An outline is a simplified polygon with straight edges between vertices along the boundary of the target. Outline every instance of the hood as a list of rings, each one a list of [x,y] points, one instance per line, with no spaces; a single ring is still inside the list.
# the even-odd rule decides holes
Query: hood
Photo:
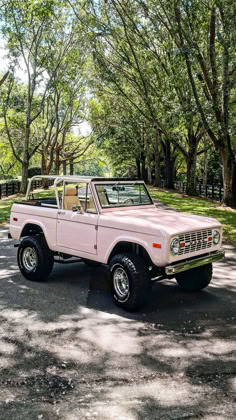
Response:
[[[175,235],[187,232],[208,229],[217,227],[218,228],[222,226],[216,219],[188,214],[181,213],[171,210],[161,210],[153,206],[150,208],[118,210],[101,214],[99,224],[101,226],[120,229],[128,231],[143,233],[151,235],[156,235],[158,232],[158,236],[163,235]]]

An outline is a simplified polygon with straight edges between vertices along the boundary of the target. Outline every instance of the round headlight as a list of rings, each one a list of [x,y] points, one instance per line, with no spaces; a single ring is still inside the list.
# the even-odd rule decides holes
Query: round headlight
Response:
[[[178,238],[174,238],[171,242],[170,246],[171,252],[173,255],[177,255],[179,251],[180,247],[179,239]]]
[[[220,241],[220,232],[218,230],[214,230],[213,233],[213,242],[216,246]]]

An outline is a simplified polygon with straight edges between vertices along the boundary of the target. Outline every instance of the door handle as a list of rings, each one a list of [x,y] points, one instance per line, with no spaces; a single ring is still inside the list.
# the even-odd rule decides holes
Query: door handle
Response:
[[[65,214],[65,211],[58,211],[58,214]]]

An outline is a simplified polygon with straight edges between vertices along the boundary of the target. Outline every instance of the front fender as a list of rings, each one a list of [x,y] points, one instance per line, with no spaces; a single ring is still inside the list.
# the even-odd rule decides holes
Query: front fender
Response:
[[[117,245],[122,242],[127,242],[136,244],[142,246],[145,250],[149,256],[154,265],[158,261],[156,260],[161,261],[162,255],[162,249],[154,249],[152,245],[152,243],[157,241],[157,237],[154,237],[150,235],[142,235],[143,237],[141,238],[131,234],[129,235],[122,235],[113,240],[107,250],[105,256],[105,263],[107,264],[112,253],[112,252]]]

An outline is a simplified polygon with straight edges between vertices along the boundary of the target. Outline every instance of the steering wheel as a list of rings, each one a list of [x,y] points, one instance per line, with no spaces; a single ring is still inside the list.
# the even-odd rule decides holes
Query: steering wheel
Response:
[[[128,201],[131,201],[134,205],[134,202],[133,198],[129,197],[123,201],[123,205],[124,204]]]

